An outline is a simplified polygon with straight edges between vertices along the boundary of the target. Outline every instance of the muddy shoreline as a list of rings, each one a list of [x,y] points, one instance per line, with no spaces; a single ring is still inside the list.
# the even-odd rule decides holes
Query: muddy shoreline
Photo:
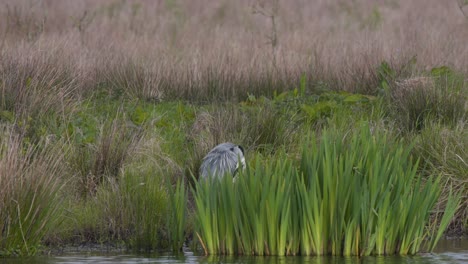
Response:
[[[86,243],[74,244],[67,244],[51,246],[48,246],[41,250],[39,255],[54,256],[61,256],[73,254],[80,254],[84,253],[97,254],[148,254],[153,255],[175,254],[168,249],[157,249],[150,252],[142,251],[138,251],[132,250],[123,244],[115,243],[100,243],[84,242]],[[467,232],[462,234],[454,235],[449,235],[442,237],[441,242],[444,243],[455,241],[468,241],[468,236]],[[198,252],[193,252],[191,248],[184,246],[182,252],[190,252],[196,254]],[[427,254],[427,252],[421,252],[420,254]],[[198,254],[203,255],[201,250]],[[189,244],[190,242],[186,243]]]

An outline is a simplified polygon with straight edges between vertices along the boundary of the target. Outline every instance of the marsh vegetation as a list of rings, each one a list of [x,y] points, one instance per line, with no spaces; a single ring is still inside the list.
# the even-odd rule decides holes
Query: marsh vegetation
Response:
[[[343,1],[201,1],[90,1],[20,0],[0,2],[0,255],[32,255],[53,246],[93,243],[121,246],[135,251],[178,250],[184,242],[208,254],[305,255],[333,254],[338,255],[410,254],[431,248],[443,234],[465,235],[468,227],[468,102],[468,19],[464,15],[467,7],[456,1],[355,1],[351,4]],[[197,183],[198,168],[204,155],[216,144],[228,141],[243,145],[246,151],[247,169],[234,184],[227,179],[207,185]]]

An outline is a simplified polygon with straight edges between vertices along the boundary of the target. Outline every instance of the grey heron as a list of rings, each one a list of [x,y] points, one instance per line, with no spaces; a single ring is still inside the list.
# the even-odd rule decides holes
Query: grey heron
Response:
[[[218,177],[220,180],[226,173],[230,173],[233,178],[241,165],[243,170],[245,167],[244,149],[239,145],[234,144],[229,142],[225,142],[218,145],[211,150],[203,159],[200,169],[200,178],[202,179],[206,178],[211,175],[213,177]]]

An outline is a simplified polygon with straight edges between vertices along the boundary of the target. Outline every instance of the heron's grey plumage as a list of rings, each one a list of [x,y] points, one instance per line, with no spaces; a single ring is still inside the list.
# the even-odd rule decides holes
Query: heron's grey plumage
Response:
[[[201,178],[205,178],[210,175],[221,178],[227,173],[229,173],[233,176],[235,175],[238,169],[239,165],[245,168],[245,161],[243,149],[241,146],[228,142],[217,145],[203,158],[202,164],[200,168],[200,172]]]

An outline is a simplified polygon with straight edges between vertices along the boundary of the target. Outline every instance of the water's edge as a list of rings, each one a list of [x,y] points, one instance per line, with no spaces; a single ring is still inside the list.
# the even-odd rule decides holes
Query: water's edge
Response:
[[[324,263],[343,264],[365,263],[388,264],[406,263],[409,264],[431,264],[440,263],[444,264],[459,263],[468,263],[468,237],[461,238],[447,238],[441,239],[433,253],[421,253],[414,256],[385,256],[351,257],[314,256],[306,257],[296,256],[278,257],[232,256],[203,256],[202,252],[192,252],[190,248],[184,248],[182,253],[175,255],[167,252],[139,253],[128,252],[124,246],[95,244],[90,244],[74,246],[67,246],[43,250],[39,256],[27,258],[0,258],[0,263],[30,263],[35,264],[70,263],[272,263],[305,263],[320,264]]]

